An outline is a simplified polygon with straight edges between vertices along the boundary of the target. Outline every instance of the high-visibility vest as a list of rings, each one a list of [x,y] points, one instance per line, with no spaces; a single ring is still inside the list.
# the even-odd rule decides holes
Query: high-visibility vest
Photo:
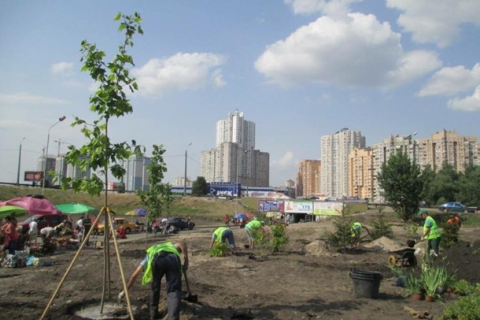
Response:
[[[248,223],[247,223],[245,227],[251,230],[259,229],[261,226],[261,222],[257,220],[254,220],[252,221]]]
[[[425,223],[423,228],[424,234],[427,228],[427,221],[431,221],[431,225],[430,230],[428,234],[428,235],[424,238],[428,240],[435,239],[439,238],[441,235],[440,230],[439,232],[438,226],[433,218],[429,216],[427,216],[426,220],[425,218]]]
[[[214,234],[216,238],[216,242],[220,243],[222,239],[222,236],[225,231],[229,230],[229,228],[223,227],[219,227],[212,233]]]
[[[152,273],[152,263],[153,259],[157,253],[163,252],[167,252],[174,253],[179,259],[180,255],[178,251],[174,245],[170,242],[165,242],[163,243],[152,246],[151,247],[147,249],[148,261],[146,270],[142,279],[142,285],[144,285],[148,283],[153,280]]]

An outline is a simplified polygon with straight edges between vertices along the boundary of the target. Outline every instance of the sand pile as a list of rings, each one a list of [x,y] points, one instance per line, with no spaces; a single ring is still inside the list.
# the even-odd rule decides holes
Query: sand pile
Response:
[[[374,249],[381,250],[387,252],[398,250],[405,248],[405,247],[394,241],[386,237],[382,237],[380,238],[375,240],[363,246],[369,249],[376,250]]]

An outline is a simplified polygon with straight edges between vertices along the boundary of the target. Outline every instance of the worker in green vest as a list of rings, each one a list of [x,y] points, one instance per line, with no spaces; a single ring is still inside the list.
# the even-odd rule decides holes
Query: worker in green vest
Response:
[[[180,320],[180,301],[182,292],[181,287],[182,270],[187,271],[189,265],[187,247],[184,242],[173,244],[169,241],[152,246],[146,250],[146,256],[131,276],[126,286],[129,290],[143,270],[142,286],[152,281],[151,287],[150,310],[150,320],[159,319],[158,307],[160,296],[160,290],[161,280],[165,274],[166,278],[168,317],[169,320]],[[121,301],[125,294],[122,290],[118,296],[118,300]],[[181,262],[180,253],[183,253],[184,260],[183,269]]]
[[[219,227],[213,232],[210,247],[211,248],[214,246],[215,242],[219,243],[228,242],[230,246],[230,247],[234,252],[236,249],[236,247],[233,233],[231,229],[226,227]]]
[[[254,245],[254,233],[258,231],[264,232],[264,228],[265,224],[263,221],[261,222],[257,220],[253,220],[251,221],[245,225],[245,231],[246,231],[249,243],[249,247],[253,249]]]
[[[427,252],[435,256],[439,256],[439,247],[441,235],[440,231],[436,222],[428,213],[428,211],[424,209],[421,209],[418,214],[425,220],[423,228],[423,235],[421,240],[427,240],[428,242],[427,248]]]
[[[351,227],[351,235],[354,239],[355,237],[355,242],[356,246],[359,246],[360,242],[360,237],[362,230],[362,224],[358,222],[354,222]]]

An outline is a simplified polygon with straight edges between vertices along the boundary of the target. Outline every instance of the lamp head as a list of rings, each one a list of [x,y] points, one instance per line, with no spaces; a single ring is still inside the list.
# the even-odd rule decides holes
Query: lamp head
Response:
[[[67,118],[64,116],[60,117],[59,120],[60,122],[65,120]]]

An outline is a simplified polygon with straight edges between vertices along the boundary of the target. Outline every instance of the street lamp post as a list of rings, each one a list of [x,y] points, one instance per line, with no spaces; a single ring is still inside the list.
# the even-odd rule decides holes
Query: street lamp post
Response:
[[[51,126],[50,127],[48,131],[47,141],[46,150],[44,157],[43,170],[42,192],[42,196],[44,194],[44,190],[46,177],[46,171],[48,155],[48,151],[50,135],[50,130],[56,125],[61,122],[65,120],[66,118],[65,116],[61,116],[57,122],[56,122]]]
[[[186,196],[186,192],[187,178],[187,150],[190,145],[192,145],[192,143],[189,143],[186,148],[185,151],[185,161],[184,178],[184,187],[183,196]]]
[[[246,169],[245,173],[246,175],[245,179],[246,187],[246,192],[245,196],[248,197],[248,188],[250,175],[249,177],[248,172],[248,152],[249,150],[248,149],[244,151],[245,155],[247,155],[246,162],[245,160],[246,164]]]
[[[19,186],[20,178],[21,164],[21,160],[22,144],[23,140],[25,140],[25,138],[24,136],[21,140],[19,148],[19,156],[18,163],[17,180],[17,186]]]
[[[235,214],[239,213],[238,212],[238,207],[239,195],[238,180],[239,174],[238,176],[239,170],[239,158],[238,153],[237,151],[236,160],[237,160],[236,167],[236,179],[235,183],[236,195],[235,210]]]

